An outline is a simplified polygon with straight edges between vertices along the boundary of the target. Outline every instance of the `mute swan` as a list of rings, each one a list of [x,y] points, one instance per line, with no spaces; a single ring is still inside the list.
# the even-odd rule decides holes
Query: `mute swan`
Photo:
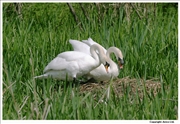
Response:
[[[117,77],[119,74],[119,69],[116,63],[110,59],[110,63],[111,67],[109,69],[109,73],[106,73],[106,72],[102,64],[98,67],[93,70],[89,73],[87,74],[88,78],[93,78],[98,81],[103,81],[108,80],[112,77]],[[99,44],[95,42],[90,38],[87,39],[89,40],[82,40],[82,42],[81,42],[77,40],[69,40],[69,41],[73,47],[74,51],[79,51],[87,54],[90,55],[89,51],[88,53],[88,49],[89,49],[91,45],[96,44],[100,45]],[[111,47],[107,50],[104,48],[103,48],[105,52],[107,57],[110,58],[110,54],[113,53],[115,54],[116,58],[118,61],[118,63],[121,70],[123,68],[123,64],[124,64],[122,52],[117,48],[115,47]]]
[[[110,63],[110,59],[106,57],[106,56],[101,46],[97,44],[90,46],[90,52],[92,56],[86,54],[81,52],[75,51],[69,51],[61,53],[48,64],[45,68],[43,72],[44,72],[44,74],[33,78],[46,78],[51,77],[60,80],[66,80],[66,74],[67,76],[68,81],[75,81],[75,79],[88,73],[92,70],[99,66],[102,62],[103,63],[107,74],[108,72],[108,67],[110,66],[109,61]],[[96,49],[99,53],[98,55],[95,51]]]

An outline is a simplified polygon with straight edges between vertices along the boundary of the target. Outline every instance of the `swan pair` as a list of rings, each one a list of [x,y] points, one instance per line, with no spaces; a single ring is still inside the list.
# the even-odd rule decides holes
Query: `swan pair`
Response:
[[[110,63],[109,72],[110,73],[106,73],[106,71],[102,64],[100,66],[93,70],[89,72],[86,76],[88,79],[93,78],[98,81],[106,81],[111,79],[111,77],[117,77],[119,74],[119,70],[120,72],[119,68],[122,69],[123,67],[124,62],[123,60],[123,56],[121,50],[120,50],[116,47],[111,47],[107,50],[103,47],[102,46],[104,53],[105,51],[106,55],[110,60],[109,65]],[[92,38],[88,38],[88,40],[82,40],[82,42],[81,42],[77,40],[69,40],[69,41],[72,46],[74,50],[75,51],[79,51],[85,53],[89,55],[91,55],[90,50],[89,51],[90,47],[91,46],[95,44],[99,45],[101,44],[99,44],[91,39]],[[110,57],[111,52],[112,53],[114,53],[116,57],[116,58],[118,61],[118,65],[113,61],[112,60]]]
[[[114,53],[119,63],[120,68],[122,68],[124,63],[123,59],[123,55],[119,49],[115,47],[111,47],[107,50],[97,43],[95,42],[90,38],[87,39],[89,40],[83,40],[82,42],[75,40],[69,40],[74,49],[74,51],[68,51],[61,53],[56,57],[46,66],[44,70],[44,74],[33,78],[46,78],[51,77],[60,80],[64,80],[75,81],[75,79],[85,75],[89,78],[94,78],[95,80],[102,81],[108,80],[112,77],[117,77],[119,73],[119,71],[118,67],[110,58],[110,53]]]

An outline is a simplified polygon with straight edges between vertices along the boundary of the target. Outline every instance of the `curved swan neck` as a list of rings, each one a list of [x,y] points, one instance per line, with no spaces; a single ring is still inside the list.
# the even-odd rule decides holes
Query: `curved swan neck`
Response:
[[[113,47],[111,47],[107,50],[106,55],[109,59],[110,58],[110,54],[113,53],[115,54],[117,61],[120,56],[122,60],[123,58],[123,56],[121,50],[117,49],[119,48]]]
[[[121,69],[122,69],[124,64],[123,57],[121,50],[117,49],[119,48],[114,47],[110,47],[107,51],[106,56],[111,59],[110,56],[111,53],[113,52],[115,54],[117,61],[118,59],[118,64],[120,68]]]
[[[106,57],[104,52],[102,46],[98,45],[99,44],[95,44],[90,47],[90,51],[91,53],[93,58],[100,64],[101,64],[100,61],[103,62],[101,61],[105,60],[105,56]],[[97,52],[95,52],[97,49],[98,53],[100,54],[97,54]]]

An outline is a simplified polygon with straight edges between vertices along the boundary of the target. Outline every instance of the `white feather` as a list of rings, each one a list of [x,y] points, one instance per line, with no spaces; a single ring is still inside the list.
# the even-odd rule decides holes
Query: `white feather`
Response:
[[[120,72],[118,65],[110,58],[110,54],[113,53],[114,53],[117,59],[119,58],[123,59],[123,57],[122,53],[119,49],[115,47],[111,47],[107,50],[103,47],[102,47],[107,56],[110,60],[110,68],[108,69],[109,73],[106,73],[106,71],[103,65],[102,64],[98,67],[88,73],[88,78],[94,78],[96,80],[101,81],[110,80],[112,76],[113,77],[117,77],[119,74],[119,70]],[[88,50],[93,44],[96,44],[101,45],[97,43],[90,38],[87,39],[89,40],[82,40],[82,42],[81,42],[77,40],[70,40],[70,42],[73,47],[75,51],[79,51],[83,53],[85,53],[89,55],[91,55]]]
[[[96,44],[97,45],[93,45],[89,48],[90,50],[91,55],[88,55],[85,53],[80,52],[76,51],[69,51],[61,53],[55,58],[46,66],[44,70],[44,74],[33,78],[46,78],[50,77],[61,80],[66,80],[66,76],[68,80],[72,80],[75,78],[81,77],[82,76],[88,73],[92,70],[97,67],[102,63],[105,63],[110,61],[106,56],[101,46]],[[98,55],[95,51],[96,51],[96,49],[99,53]]]

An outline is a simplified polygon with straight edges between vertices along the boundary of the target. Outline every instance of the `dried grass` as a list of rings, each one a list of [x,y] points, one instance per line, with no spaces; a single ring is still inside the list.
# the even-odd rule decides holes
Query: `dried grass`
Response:
[[[128,77],[125,77],[121,79],[117,79],[113,80],[112,85],[113,90],[117,97],[122,97],[127,90],[128,88],[128,92],[130,96],[133,96],[137,94],[138,92],[139,97],[142,98],[143,96],[144,91],[150,94],[153,93],[154,96],[160,91],[161,87],[161,83],[155,79],[146,80],[140,79],[136,79],[134,78],[132,79]],[[96,93],[102,92],[106,90],[109,85],[109,82],[97,83],[92,82],[88,82],[88,83],[80,85],[80,92],[82,93],[93,92],[91,93],[95,95],[93,96],[96,96]]]

